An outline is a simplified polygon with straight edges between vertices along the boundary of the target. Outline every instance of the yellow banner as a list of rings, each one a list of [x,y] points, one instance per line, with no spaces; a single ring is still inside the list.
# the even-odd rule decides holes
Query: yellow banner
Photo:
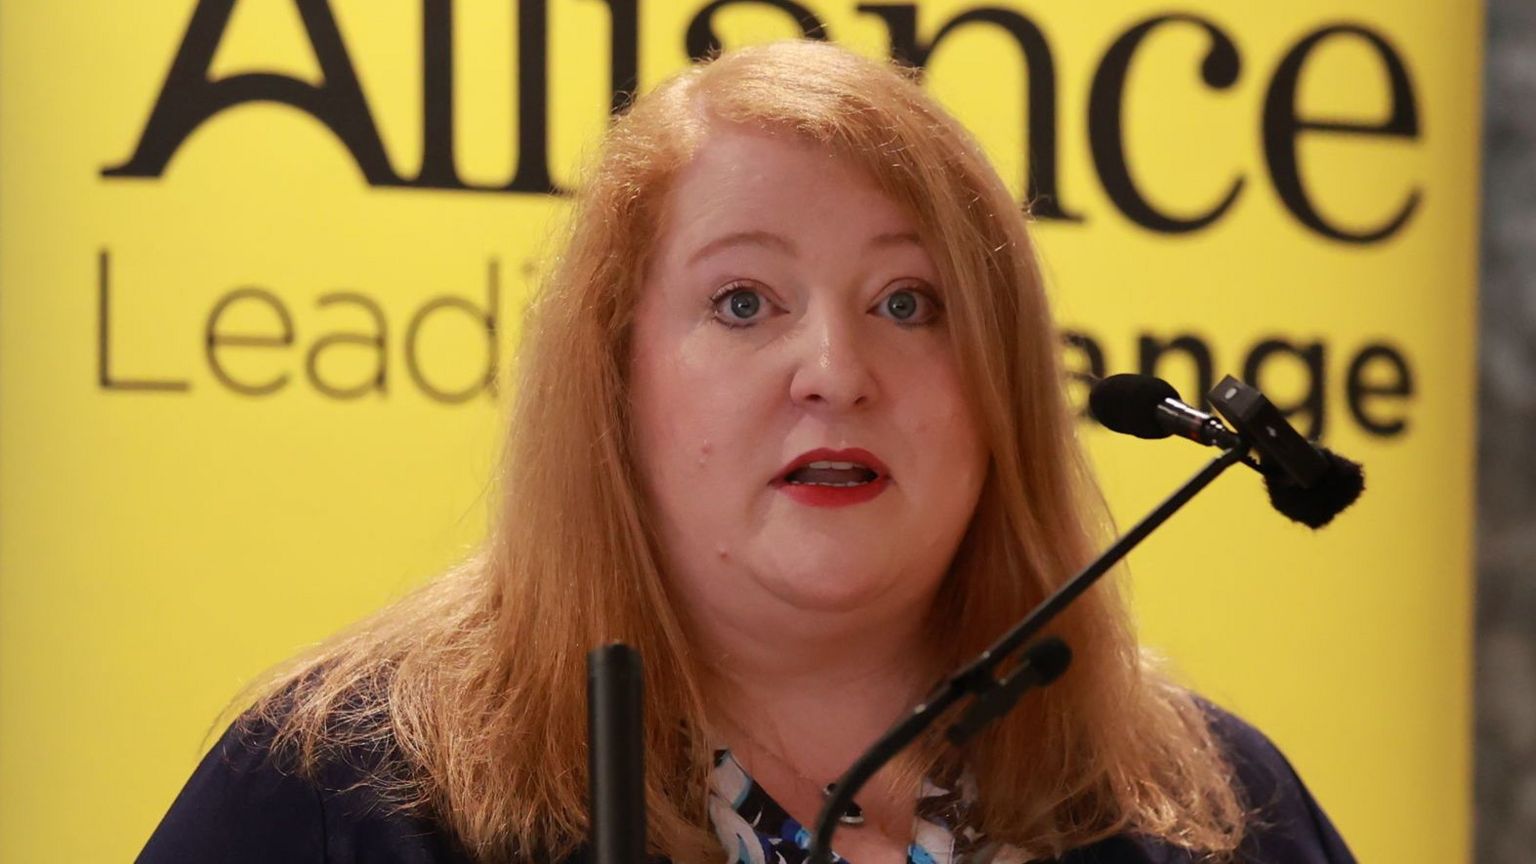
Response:
[[[1273,515],[1253,476],[1226,476],[1131,557],[1144,640],[1164,650],[1181,679],[1257,724],[1280,744],[1363,861],[1466,861],[1470,843],[1470,643],[1476,208],[1482,8],[1450,0],[1251,3],[835,2],[828,0],[503,0],[189,0],[149,3],[11,1],[0,15],[0,860],[123,861],[135,854],[191,770],[214,715],[251,675],[434,574],[481,537],[508,350],[580,157],[636,80],[643,89],[713,48],[807,33],[925,66],[927,86],[978,134],[1021,198],[1032,198],[1069,367],[1080,374],[1154,370],[1194,401],[1228,371],[1258,383],[1302,430],[1367,465],[1369,491],[1356,507],[1317,535]],[[1189,444],[1119,439],[1085,422],[1085,433],[1118,519],[1129,525],[1204,461]]]

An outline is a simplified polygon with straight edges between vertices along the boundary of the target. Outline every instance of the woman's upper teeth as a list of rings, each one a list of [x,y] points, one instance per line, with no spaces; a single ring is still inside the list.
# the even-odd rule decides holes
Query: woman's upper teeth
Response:
[[[794,484],[825,485],[830,486],[854,486],[876,481],[879,477],[878,472],[862,464],[855,462],[831,460],[816,460],[808,463],[788,473],[784,479],[788,482]]]

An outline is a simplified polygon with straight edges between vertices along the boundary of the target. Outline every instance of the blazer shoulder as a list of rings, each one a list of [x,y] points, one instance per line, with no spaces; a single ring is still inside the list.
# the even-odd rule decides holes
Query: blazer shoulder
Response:
[[[351,864],[362,861],[407,864],[468,864],[472,860],[436,818],[404,805],[382,790],[379,783],[401,764],[392,745],[349,748],[326,757],[314,772],[301,772],[292,753],[277,746],[279,728],[270,720],[247,714],[234,721],[197,767],[141,853],[139,864],[197,861]]]
[[[272,749],[276,730],[271,725],[253,722],[244,717],[232,724],[199,763],[137,859],[142,864],[203,860],[241,862],[284,860],[299,863],[324,861],[324,814],[319,788],[281,766]]]
[[[1211,731],[1226,755],[1249,814],[1248,832],[1243,844],[1243,860],[1257,862],[1354,862],[1355,858],[1290,761],[1269,737],[1241,717],[1201,698],[1200,703],[1209,720]]]

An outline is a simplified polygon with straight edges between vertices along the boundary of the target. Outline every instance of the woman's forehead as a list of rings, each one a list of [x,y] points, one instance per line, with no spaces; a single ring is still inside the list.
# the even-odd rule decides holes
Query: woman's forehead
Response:
[[[709,242],[715,235],[759,231],[790,235],[829,213],[858,214],[857,229],[872,236],[918,236],[920,227],[910,213],[883,191],[878,183],[858,163],[828,146],[788,132],[733,124],[710,132],[675,179],[668,208],[670,235],[682,242]]]

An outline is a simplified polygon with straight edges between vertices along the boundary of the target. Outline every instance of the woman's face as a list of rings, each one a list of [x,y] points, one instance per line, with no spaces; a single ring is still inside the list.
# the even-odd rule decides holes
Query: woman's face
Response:
[[[639,467],[657,517],[668,577],[688,605],[711,618],[770,620],[775,612],[898,612],[931,602],[974,510],[988,461],[949,346],[943,289],[913,219],[856,169],[825,150],[787,135],[731,125],[715,130],[671,190],[668,211],[637,306],[631,362],[632,408]]]

